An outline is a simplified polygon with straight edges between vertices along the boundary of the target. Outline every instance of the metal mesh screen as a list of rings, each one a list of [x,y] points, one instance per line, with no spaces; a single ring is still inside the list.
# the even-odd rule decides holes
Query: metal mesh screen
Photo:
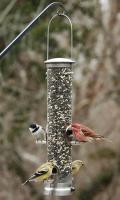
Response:
[[[55,159],[57,162],[60,172],[60,180],[69,174],[70,174],[71,168],[71,146],[66,142],[65,135],[65,131],[66,125],[71,124],[72,118],[72,71],[72,67],[71,63],[51,63],[47,64],[47,77],[48,99],[47,123],[48,127],[48,160]]]

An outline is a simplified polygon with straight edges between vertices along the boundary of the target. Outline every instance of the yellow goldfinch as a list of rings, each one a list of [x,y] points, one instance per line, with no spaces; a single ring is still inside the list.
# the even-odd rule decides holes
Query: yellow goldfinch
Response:
[[[82,166],[84,165],[83,161],[79,160],[76,160],[72,162],[72,175],[76,175],[79,171]]]
[[[32,181],[37,182],[43,181],[48,179],[52,174],[52,171],[55,166],[56,166],[56,162],[52,160],[52,161],[47,162],[41,165],[36,171],[29,179],[24,182],[26,183],[23,183],[23,185],[27,183]]]

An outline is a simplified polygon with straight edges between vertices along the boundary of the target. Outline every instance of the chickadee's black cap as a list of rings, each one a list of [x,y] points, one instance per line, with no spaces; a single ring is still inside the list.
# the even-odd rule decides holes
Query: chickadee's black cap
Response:
[[[30,125],[30,129],[31,128],[35,129],[37,126],[35,123],[33,123]]]

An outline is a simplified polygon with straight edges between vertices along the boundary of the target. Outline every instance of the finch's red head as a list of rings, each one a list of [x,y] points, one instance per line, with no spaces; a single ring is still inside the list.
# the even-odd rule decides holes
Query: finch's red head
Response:
[[[77,123],[73,123],[72,126],[73,127],[79,129],[81,128],[81,124]]]

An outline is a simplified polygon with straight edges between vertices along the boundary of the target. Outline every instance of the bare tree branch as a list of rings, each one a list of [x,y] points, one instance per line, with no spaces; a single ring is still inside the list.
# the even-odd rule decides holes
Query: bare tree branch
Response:
[[[11,0],[8,6],[7,6],[5,10],[4,10],[0,16],[0,23],[1,25],[4,20],[6,16],[7,16],[14,6],[16,2],[16,0],[12,0],[12,2]]]

